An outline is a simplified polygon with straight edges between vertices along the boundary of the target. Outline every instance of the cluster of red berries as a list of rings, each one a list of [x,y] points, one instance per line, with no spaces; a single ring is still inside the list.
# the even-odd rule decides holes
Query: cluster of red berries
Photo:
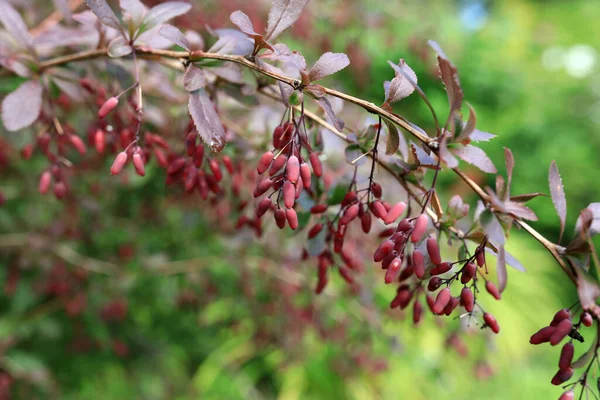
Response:
[[[552,379],[551,383],[558,386],[569,380],[573,375],[574,371],[572,365],[574,353],[573,339],[583,342],[583,338],[579,332],[581,325],[588,327],[593,324],[593,319],[590,313],[585,311],[581,313],[580,318],[578,323],[573,323],[570,309],[565,308],[558,311],[554,316],[551,322],[548,326],[542,328],[531,336],[530,343],[536,345],[544,343],[550,343],[553,347],[562,342],[565,338],[569,337],[570,339],[562,348],[558,365],[559,369]],[[566,391],[562,396],[569,395]]]
[[[287,122],[276,127],[273,133],[273,144],[274,150],[265,152],[258,161],[257,171],[260,176],[268,172],[268,176],[259,181],[254,190],[253,194],[256,199],[272,189],[271,193],[261,199],[257,205],[256,216],[260,219],[268,210],[273,210],[276,225],[282,230],[288,224],[292,230],[298,229],[298,216],[294,207],[303,190],[311,190],[313,172],[316,177],[322,177],[323,170],[322,165],[317,153],[313,152],[308,143],[302,136],[293,123]],[[302,149],[306,149],[309,154],[308,159],[310,167],[302,155]],[[277,193],[275,203],[271,198]]]

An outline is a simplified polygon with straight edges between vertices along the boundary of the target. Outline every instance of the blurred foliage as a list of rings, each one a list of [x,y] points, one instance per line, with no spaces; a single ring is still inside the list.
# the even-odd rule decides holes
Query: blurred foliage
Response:
[[[441,329],[430,317],[416,330],[396,312],[385,312],[392,289],[376,283],[369,299],[381,313],[374,323],[364,308],[364,299],[349,295],[338,278],[321,298],[311,294],[315,267],[307,263],[292,270],[279,262],[285,254],[264,255],[268,243],[247,239],[238,245],[235,238],[217,233],[213,216],[194,201],[182,203],[170,196],[161,173],[150,168],[146,178],[121,185],[101,174],[90,174],[74,188],[83,208],[37,195],[37,171],[42,169],[41,160],[18,161],[2,171],[0,186],[9,200],[0,210],[0,280],[6,288],[0,298],[0,367],[17,377],[14,398],[115,399],[251,399],[258,398],[305,399],[437,398],[534,399],[557,398],[561,390],[550,386],[560,349],[529,346],[529,335],[549,322],[555,310],[575,302],[575,291],[546,253],[531,238],[512,232],[509,249],[528,269],[527,274],[510,270],[509,285],[502,301],[487,305],[503,326],[500,336],[487,341],[486,332],[463,338],[470,350],[466,359],[444,344],[459,322],[450,320]],[[599,169],[600,77],[598,65],[598,0],[548,1],[350,1],[328,0],[314,3],[287,38],[312,61],[324,50],[347,51],[354,65],[337,79],[325,82],[376,103],[383,102],[382,80],[393,77],[386,60],[406,59],[442,119],[445,115],[445,93],[436,75],[433,52],[426,47],[426,39],[436,39],[458,67],[467,99],[477,110],[480,128],[500,136],[483,146],[501,171],[503,146],[512,148],[518,165],[513,182],[514,193],[547,192],[547,170],[553,158],[559,165],[569,200],[569,233],[580,209],[600,196],[594,172]],[[66,314],[62,298],[47,296],[42,287],[53,271],[83,274],[82,285],[88,295],[86,310],[75,318]],[[245,1],[208,1],[195,3],[195,9],[208,12],[181,22],[193,27],[207,22],[216,27],[227,25],[228,13],[240,7],[254,18],[265,18],[260,7],[252,10]],[[564,63],[580,45],[590,46],[596,63],[589,74],[575,78]],[[433,121],[422,101],[415,95],[396,106],[396,111],[429,130]],[[541,221],[535,225],[552,238],[558,237],[558,222],[549,199],[539,198],[531,203]],[[322,332],[288,309],[289,276],[295,277],[293,303],[303,306],[313,304]],[[90,272],[76,255],[110,262],[119,267],[110,273]],[[101,316],[105,305],[126,300],[126,317],[112,322]],[[29,242],[27,233],[56,236],[65,247],[37,247]],[[10,270],[15,263],[23,267],[13,295],[7,295]],[[468,194],[451,176],[442,175],[444,186]],[[7,92],[19,82],[1,78],[0,90]],[[473,178],[492,186],[492,178],[473,171]],[[347,341],[336,341],[336,329],[345,330]],[[489,364],[495,373],[480,380]],[[172,260],[193,260],[180,265]]]

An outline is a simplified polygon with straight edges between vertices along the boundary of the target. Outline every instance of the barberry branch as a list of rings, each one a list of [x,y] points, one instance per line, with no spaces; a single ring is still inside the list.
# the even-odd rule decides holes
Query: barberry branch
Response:
[[[135,52],[141,58],[152,60],[173,59],[190,62],[195,62],[205,60],[217,60],[231,62],[241,65],[271,78],[289,85],[296,89],[301,86],[301,81],[263,68],[243,56],[210,53],[201,51],[189,52],[184,52],[136,47]],[[375,114],[401,127],[429,148],[435,154],[439,157],[435,138],[431,138],[414,128],[405,118],[385,110],[370,102],[327,87],[323,87],[324,93],[356,105],[371,113]],[[544,246],[556,260],[560,266],[574,283],[576,282],[576,274],[560,255],[559,246],[547,239],[524,221],[515,220],[516,224],[522,228]],[[38,69],[40,73],[50,68],[64,65],[73,62],[89,60],[99,58],[108,57],[106,48],[97,50],[84,51],[54,58],[41,62]],[[458,168],[452,168],[452,171],[472,189],[486,205],[490,205],[490,198],[481,187]],[[305,115],[328,129],[339,137],[349,142],[346,136],[331,125],[322,120],[315,119],[316,115],[305,110]],[[394,176],[399,177],[391,168],[384,168]],[[378,162],[382,166],[386,163]],[[428,210],[429,214],[433,210]]]

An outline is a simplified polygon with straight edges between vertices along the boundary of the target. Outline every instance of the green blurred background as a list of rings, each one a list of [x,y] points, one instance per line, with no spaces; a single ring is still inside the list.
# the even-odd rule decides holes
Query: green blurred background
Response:
[[[511,231],[508,249],[527,267],[527,273],[510,270],[508,287],[501,302],[487,301],[486,306],[500,321],[502,332],[492,339],[484,332],[460,336],[469,349],[466,358],[445,344],[449,334],[458,328],[458,321],[447,321],[441,328],[430,316],[417,328],[386,308],[393,289],[382,285],[378,270],[368,275],[373,291],[352,296],[337,278],[320,298],[313,295],[314,264],[287,266],[284,252],[292,252],[294,240],[269,255],[269,243],[215,232],[213,217],[198,200],[181,201],[164,183],[163,171],[151,168],[145,179],[121,185],[102,174],[79,175],[73,189],[83,205],[66,204],[36,193],[37,177],[45,165],[42,159],[22,161],[15,157],[1,172],[0,188],[8,199],[0,211],[0,278],[8,287],[9,271],[16,265],[21,277],[13,295],[0,294],[0,367],[15,376],[14,398],[115,399],[393,399],[557,399],[562,390],[549,385],[558,361],[559,348],[530,346],[529,336],[550,321],[555,311],[576,302],[575,290],[541,246],[520,232]],[[598,67],[600,4],[597,0],[543,1],[313,1],[297,25],[281,39],[313,61],[326,50],[347,52],[353,65],[326,83],[378,104],[383,100],[382,80],[392,78],[388,60],[406,59],[441,117],[446,115],[446,95],[436,76],[434,55],[425,43],[434,38],[458,67],[466,99],[477,110],[479,129],[497,134],[498,138],[482,145],[500,171],[504,171],[503,147],[511,147],[517,163],[512,193],[548,192],[547,177],[550,160],[556,160],[562,174],[569,206],[566,238],[570,238],[578,211],[600,197],[597,175],[600,165],[600,71]],[[86,278],[87,308],[76,318],[67,316],[60,302],[32,289],[42,279],[80,270],[78,264],[97,267],[103,272]],[[230,26],[227,15],[238,8],[248,13],[258,26],[266,17],[269,3],[238,1],[195,1],[192,14],[179,22],[204,34],[205,22],[214,27]],[[538,198],[529,203],[541,220],[533,225],[551,239],[558,239],[558,221],[549,198]],[[415,94],[397,105],[396,110],[422,127],[431,128],[431,115]],[[60,242],[32,246],[26,235],[39,232],[61,236]],[[442,185],[475,201],[451,174],[442,174]],[[114,303],[128,308],[124,318],[103,317],[102,310]],[[305,323],[299,308],[318,318],[320,329]],[[480,183],[492,185],[494,178],[468,170]],[[91,259],[111,261],[118,269],[95,265]]]

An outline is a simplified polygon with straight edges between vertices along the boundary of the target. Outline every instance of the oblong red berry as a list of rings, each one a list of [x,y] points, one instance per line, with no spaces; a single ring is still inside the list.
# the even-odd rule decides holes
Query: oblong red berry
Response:
[[[270,178],[266,178],[264,179],[258,183],[253,193],[253,194],[255,198],[260,196],[266,192],[272,186],[273,182]]]
[[[203,144],[199,144],[201,145],[196,146],[194,156],[194,165],[199,169],[202,165],[204,157],[204,148]]]
[[[128,157],[126,153],[124,152],[120,152],[116,157],[110,169],[111,174],[114,175],[118,174],[123,168],[125,165],[127,161]]]
[[[94,134],[94,145],[98,153],[103,153],[105,149],[106,140],[105,139],[105,134],[103,130],[101,129],[97,129]]]
[[[429,280],[428,285],[428,287],[427,287],[429,291],[434,291],[438,289],[441,286],[442,282],[441,278],[437,277],[433,277]]]
[[[476,261],[478,266],[481,267],[485,264],[485,249],[483,248],[478,248],[476,254]]]
[[[562,348],[560,356],[558,365],[560,370],[567,370],[571,367],[571,363],[574,355],[574,346],[571,342],[567,342]]]
[[[451,293],[449,288],[443,288],[438,294],[435,300],[434,304],[432,308],[434,313],[437,314],[441,314],[450,301],[451,299]]]
[[[573,390],[568,390],[564,392],[561,395],[558,400],[574,400],[575,395]]]
[[[347,207],[339,221],[341,225],[347,225],[351,222],[357,217],[359,209],[359,204],[355,203]]]
[[[428,254],[429,254],[430,259],[433,264],[437,265],[441,263],[441,256],[439,246],[437,240],[434,236],[429,236],[431,237],[428,237],[426,245]]]
[[[494,283],[488,280],[485,285],[486,289],[496,300],[500,300],[501,299],[501,295],[498,289]]]
[[[381,198],[382,194],[382,188],[380,184],[376,182],[373,182],[371,186],[371,192],[375,198]]]
[[[257,207],[256,216],[259,217],[263,216],[270,208],[272,203],[270,198],[269,197],[265,197],[258,203]]]
[[[186,160],[182,157],[180,157],[171,162],[167,170],[167,174],[170,175],[174,175],[178,173],[186,164]]]
[[[399,232],[407,232],[411,230],[413,226],[413,224],[406,218],[402,220],[401,220],[397,227],[396,231]]]
[[[550,338],[550,342],[552,346],[554,346],[561,342],[571,331],[572,327],[572,321],[569,319],[564,319],[555,326],[555,330]]]
[[[271,151],[266,151],[260,158],[258,162],[257,169],[257,173],[260,175],[267,171],[272,162],[274,157],[274,153]]]
[[[581,321],[584,326],[589,327],[593,324],[593,319],[590,313],[586,312],[583,312],[580,317]]]
[[[552,379],[551,382],[553,385],[558,386],[569,380],[573,376],[574,370],[571,368],[569,368],[565,370],[559,370]]]
[[[185,139],[186,152],[188,157],[191,157],[195,155],[196,147],[196,133],[192,131],[192,132],[188,133]]]
[[[69,139],[74,148],[82,155],[86,154],[87,150],[86,146],[83,141],[79,136],[72,134],[74,135],[69,135]]]
[[[374,254],[373,258],[374,262],[379,262],[383,260],[386,256],[390,254],[394,247],[394,242],[390,240],[386,240],[378,247]]]
[[[309,160],[312,167],[314,173],[317,177],[321,177],[323,173],[322,163],[321,162],[319,158],[317,153],[311,153],[309,157]]]
[[[102,119],[115,108],[118,104],[118,98],[116,97],[111,97],[101,106],[98,112],[98,119]]]
[[[293,183],[296,183],[300,175],[300,169],[299,162],[298,158],[294,155],[291,155],[288,160],[286,167],[286,171],[287,179]]]
[[[430,272],[431,275],[440,275],[445,273],[451,270],[452,269],[452,265],[448,262],[442,262],[442,263],[434,267]]]
[[[406,203],[404,202],[398,202],[388,210],[386,217],[385,215],[384,223],[389,224],[395,221],[404,211],[406,207]]]
[[[499,324],[498,323],[493,315],[489,313],[484,313],[483,317],[486,324],[494,333],[498,334],[500,330]]]
[[[298,227],[299,221],[298,223],[298,218],[297,214],[295,210],[291,208],[290,208],[285,211],[287,221],[289,225],[292,230],[296,230]]]
[[[420,301],[416,300],[413,304],[413,323],[414,325],[418,325],[421,320],[423,312],[423,307]]]
[[[463,306],[467,312],[472,312],[474,307],[474,297],[473,293],[469,288],[465,287],[464,287],[461,292],[460,298]]]
[[[136,171],[139,176],[145,176],[145,168],[144,161],[140,152],[136,152],[135,154],[134,152],[132,159],[134,167]]]
[[[169,165],[167,157],[164,152],[160,149],[155,147],[153,150],[153,152],[158,162],[161,167],[165,168]]]
[[[300,176],[301,176],[304,188],[310,188],[311,186],[311,173],[309,165],[305,162],[300,163]]]
[[[550,326],[556,326],[560,322],[563,320],[571,317],[571,313],[569,309],[565,308],[560,310],[554,315],[552,322],[551,321]]]
[[[283,185],[282,189],[284,204],[287,208],[292,208],[294,205],[296,192],[293,184],[289,181],[285,181]]]
[[[397,278],[398,274],[399,271],[402,264],[402,260],[398,257],[395,257],[391,262],[386,272],[385,279],[385,283],[388,284],[392,282]]]
[[[217,161],[218,160],[213,159],[209,161],[209,167],[216,181],[219,182],[221,181],[223,176],[219,165]]]
[[[370,232],[372,223],[372,220],[370,212],[368,210],[362,214],[361,217],[361,227],[362,231],[366,234]]]
[[[387,211],[381,201],[377,200],[375,201],[370,203],[369,206],[374,216],[384,221],[387,215]]]
[[[39,181],[39,185],[38,189],[40,194],[44,195],[48,192],[52,181],[52,176],[49,170],[42,173],[42,174]]]
[[[531,336],[530,340],[530,344],[536,345],[547,342],[549,341],[551,337],[555,330],[555,327],[548,326],[543,328],[542,328]]]
[[[414,269],[414,273],[417,278],[421,279],[424,277],[425,273],[424,255],[423,254],[420,250],[417,249],[413,251],[412,258],[412,264]]]
[[[323,225],[322,223],[317,223],[309,230],[308,234],[308,238],[311,239],[315,237],[322,231]]]
[[[287,160],[287,156],[281,154],[276,158],[274,159],[269,169],[269,175],[272,176],[274,175],[286,164]]]
[[[425,214],[421,214],[416,220],[412,232],[411,236],[411,240],[414,244],[420,241],[427,228],[429,217]]]
[[[320,214],[326,211],[328,207],[327,204],[317,204],[313,206],[312,206],[310,210],[311,213],[314,214]]]
[[[274,216],[276,223],[276,225],[281,229],[285,228],[286,222],[286,212],[282,209],[278,209],[274,212]]]
[[[461,283],[466,284],[471,281],[475,275],[477,270],[477,268],[475,264],[471,262],[468,262],[463,268],[461,275]]]
[[[68,190],[67,185],[63,182],[57,182],[54,186],[54,194],[57,199],[61,199],[67,194]]]
[[[232,161],[230,157],[226,155],[222,157],[223,166],[224,165],[227,171],[230,175],[234,173],[234,166]]]

